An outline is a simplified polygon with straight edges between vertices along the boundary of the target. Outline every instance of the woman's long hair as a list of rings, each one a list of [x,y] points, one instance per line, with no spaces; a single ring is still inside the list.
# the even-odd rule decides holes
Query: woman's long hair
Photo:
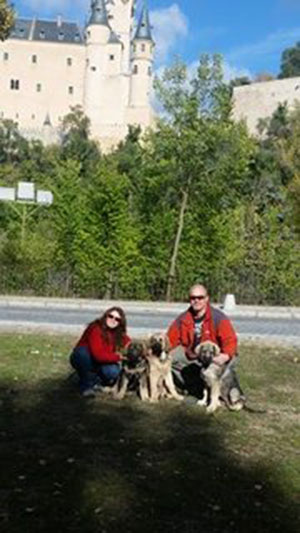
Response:
[[[123,338],[127,331],[127,326],[126,317],[124,312],[122,308],[114,306],[105,311],[103,315],[99,319],[95,321],[100,327],[101,331],[106,342],[108,342],[108,332],[110,332],[113,336],[115,344],[115,349],[117,350],[122,348],[123,344]],[[119,315],[121,320],[119,324],[114,329],[108,328],[106,321],[108,315],[112,313],[115,310]]]

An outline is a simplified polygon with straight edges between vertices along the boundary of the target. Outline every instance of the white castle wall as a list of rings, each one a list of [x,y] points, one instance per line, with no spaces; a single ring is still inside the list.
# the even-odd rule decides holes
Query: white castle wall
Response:
[[[58,127],[61,118],[70,111],[70,106],[82,104],[83,100],[83,86],[85,63],[85,47],[78,44],[26,41],[10,39],[0,44],[0,115],[16,121],[22,128],[36,130],[42,126],[48,112],[52,125]],[[10,86],[11,80],[19,80],[19,90],[11,90]],[[4,59],[4,54],[8,54],[8,60]],[[36,55],[36,63],[31,59]]]
[[[257,134],[257,125],[260,119],[270,117],[281,103],[287,102],[289,108],[291,109],[295,106],[295,102],[300,100],[300,77],[299,77],[255,83],[235,88],[233,96],[233,119],[238,120],[245,119],[251,134]]]

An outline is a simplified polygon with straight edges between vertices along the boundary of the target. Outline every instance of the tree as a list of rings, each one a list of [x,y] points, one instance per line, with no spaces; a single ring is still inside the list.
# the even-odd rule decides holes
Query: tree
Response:
[[[11,29],[14,23],[14,12],[11,6],[9,5],[8,4],[6,0],[0,0],[0,40],[5,40],[8,36]]]
[[[232,89],[236,87],[242,86],[249,85],[252,83],[251,79],[247,76],[242,76],[234,78],[230,81],[230,85]]]
[[[17,124],[9,119],[0,119],[0,163],[16,163],[27,158],[28,157],[29,145],[27,140],[19,133]]]
[[[280,79],[300,76],[300,40],[295,46],[287,49],[283,51],[281,58],[281,69],[278,78]]]
[[[158,96],[165,110],[165,117],[159,121],[156,131],[150,135],[146,141],[143,173],[145,182],[145,199],[141,201],[145,226],[145,249],[149,258],[157,255],[157,241],[165,243],[165,252],[169,253],[169,260],[166,254],[161,254],[157,267],[161,272],[160,278],[166,286],[165,294],[168,300],[174,297],[175,281],[180,270],[178,260],[180,256],[180,263],[192,260],[192,243],[201,240],[201,228],[206,232],[205,225],[214,211],[229,205],[233,198],[233,192],[247,172],[251,144],[242,125],[235,125],[230,119],[231,109],[230,87],[223,82],[222,60],[218,55],[211,57],[203,55],[200,59],[195,77],[190,81],[186,67],[181,61],[177,60],[174,65],[165,71],[161,80],[156,80],[155,84]],[[188,238],[188,246],[182,245],[182,238]],[[167,260],[169,264],[168,272],[164,271]],[[162,226],[164,235],[159,227],[160,222]],[[151,211],[146,207],[151,204]],[[193,228],[193,236],[189,228]]]
[[[61,148],[61,154],[64,160],[73,159],[79,162],[81,166],[81,174],[84,175],[88,174],[90,168],[99,162],[101,156],[99,146],[96,141],[90,139],[90,119],[85,115],[81,106],[77,105],[72,107],[70,112],[62,119],[61,126],[61,137],[62,141]]]

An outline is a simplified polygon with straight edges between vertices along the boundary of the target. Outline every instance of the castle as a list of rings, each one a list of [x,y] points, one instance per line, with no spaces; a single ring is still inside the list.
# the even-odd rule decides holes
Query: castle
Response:
[[[140,125],[143,130],[153,122],[153,116],[150,104],[150,95],[152,83],[152,69],[154,49],[148,10],[144,2],[137,24],[135,25],[136,0],[91,0],[89,19],[83,31],[76,23],[62,21],[61,16],[55,21],[18,18],[9,38],[0,44],[0,117],[11,119],[18,123],[20,132],[28,138],[39,138],[45,143],[57,142],[61,120],[73,106],[80,105],[91,121],[91,136],[98,140],[103,151],[108,151],[127,135],[128,125]]]

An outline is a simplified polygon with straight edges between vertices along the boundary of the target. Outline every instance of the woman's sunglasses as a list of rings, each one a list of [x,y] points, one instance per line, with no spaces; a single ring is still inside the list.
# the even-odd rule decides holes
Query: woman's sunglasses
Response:
[[[120,317],[113,314],[108,314],[107,317],[113,320],[114,320],[119,323],[121,322],[121,318]]]

